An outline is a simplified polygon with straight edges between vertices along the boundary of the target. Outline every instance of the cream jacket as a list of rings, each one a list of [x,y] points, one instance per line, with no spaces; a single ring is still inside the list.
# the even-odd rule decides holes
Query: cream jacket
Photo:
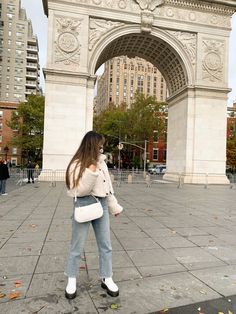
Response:
[[[118,203],[114,195],[114,192],[111,181],[107,166],[105,162],[106,156],[101,153],[97,164],[97,168],[96,172],[91,171],[90,169],[86,168],[81,178],[80,178],[78,186],[76,188],[68,190],[68,195],[72,197],[76,196],[81,197],[92,194],[92,195],[100,197],[107,197],[108,203],[108,207],[110,211],[113,215],[120,213],[123,209]],[[70,170],[71,174],[75,168],[75,163],[71,165]],[[79,168],[78,166],[75,173],[75,178],[79,173]],[[71,184],[72,186],[72,181]]]

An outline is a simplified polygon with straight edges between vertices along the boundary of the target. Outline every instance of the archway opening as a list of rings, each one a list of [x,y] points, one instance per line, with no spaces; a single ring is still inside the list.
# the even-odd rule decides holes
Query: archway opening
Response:
[[[108,60],[118,56],[126,55],[130,58],[137,57],[143,58],[151,63],[159,69],[165,79],[170,96],[188,85],[188,78],[186,69],[182,59],[177,52],[171,45],[160,38],[149,34],[132,33],[127,35],[121,36],[114,40],[109,43],[101,53],[98,59],[96,64],[95,71],[103,64]]]
[[[168,95],[172,95],[188,85],[188,79],[184,64],[180,56],[170,44],[159,38],[152,35],[134,33],[119,37],[108,44],[99,55],[95,69],[99,69],[104,63],[106,75],[102,76],[102,85],[108,90],[113,83],[117,86],[117,80],[116,69],[113,68],[113,76],[109,75],[112,71],[106,70],[114,63],[116,66],[118,61],[121,62],[121,71],[125,72],[125,74],[118,72],[119,84],[124,85],[124,81],[132,80],[132,74],[126,75],[126,72],[131,73],[129,67],[135,57],[140,58],[140,62],[145,66],[149,63],[151,63],[156,73],[159,72],[160,77],[160,86],[163,85],[163,77],[164,79],[165,89],[164,98],[163,96],[147,93],[150,96],[155,96],[158,102],[166,101],[167,90],[168,88]],[[151,167],[166,163],[167,138],[167,134],[159,138],[155,128],[147,139],[147,161],[149,162],[149,166]],[[128,64],[128,71],[125,66],[127,58],[129,58]],[[121,87],[122,93],[126,92],[122,86]],[[165,118],[167,123],[168,114],[165,114]],[[148,77],[151,73],[143,73]],[[144,148],[144,140],[142,140],[142,145]],[[144,163],[139,161],[140,166]],[[130,88],[130,83],[126,85]],[[117,107],[118,103],[114,102]],[[105,79],[107,83],[103,83]],[[107,104],[110,102],[107,99]],[[141,73],[138,75],[142,77]],[[116,136],[118,137],[118,132]]]

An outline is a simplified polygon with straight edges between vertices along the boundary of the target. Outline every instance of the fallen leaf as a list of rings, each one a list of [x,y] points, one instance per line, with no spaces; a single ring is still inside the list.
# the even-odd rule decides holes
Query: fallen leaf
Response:
[[[164,309],[160,311],[160,314],[166,313],[170,310],[168,309]]]
[[[7,279],[7,276],[3,276],[3,279]]]
[[[13,292],[15,293],[10,293],[9,295],[9,299],[13,299],[17,298],[22,294],[19,292]]]
[[[200,293],[203,294],[207,294],[206,291],[202,290],[200,290]]]
[[[4,298],[6,295],[6,294],[0,292],[0,298]]]
[[[218,312],[218,314],[225,314],[222,312]]]
[[[38,226],[36,224],[32,224],[31,223],[30,227],[34,228]]]
[[[174,230],[170,231],[173,233],[171,234],[176,234],[176,231]]]
[[[228,314],[234,314],[229,310],[228,310]]]
[[[22,286],[22,283],[19,281],[15,281],[15,287],[18,288]]]
[[[86,268],[86,266],[82,265],[80,267],[81,270],[85,270]]]
[[[115,303],[114,303],[110,305],[110,308],[113,309],[118,309],[119,307],[119,305]]]

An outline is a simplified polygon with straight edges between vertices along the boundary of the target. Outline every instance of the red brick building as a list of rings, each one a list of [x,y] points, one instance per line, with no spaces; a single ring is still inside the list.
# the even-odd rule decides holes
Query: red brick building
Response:
[[[17,131],[13,131],[7,124],[7,123],[11,118],[12,112],[16,110],[18,106],[18,103],[12,102],[0,102],[0,159],[5,160],[12,163],[12,165],[20,165],[21,163],[21,152],[19,148],[12,146],[11,141]]]

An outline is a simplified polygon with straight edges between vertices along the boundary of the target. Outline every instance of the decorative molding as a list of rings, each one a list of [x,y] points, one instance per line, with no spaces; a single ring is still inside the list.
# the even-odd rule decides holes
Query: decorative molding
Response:
[[[57,36],[55,42],[56,49],[55,50],[55,63],[62,63],[66,65],[69,65],[73,63],[79,65],[80,59],[80,49],[81,45],[78,39],[80,24],[81,26],[81,21],[77,19],[65,18],[60,17],[56,19],[56,30]]]
[[[179,41],[184,48],[188,54],[190,58],[192,64],[194,65],[196,64],[197,46],[197,34],[193,33],[184,32],[178,31],[168,31],[169,33]]]
[[[95,19],[91,18],[90,21],[90,25],[89,44],[89,50],[92,50],[97,41],[102,37],[102,35],[112,30],[113,29],[124,25],[124,23],[109,21],[101,19]]]
[[[174,7],[181,7],[189,9],[200,10],[206,12],[212,12],[220,14],[229,15],[233,15],[235,11],[235,7],[225,5],[214,3],[210,3],[206,1],[200,1],[182,0],[165,0],[166,4],[166,5],[170,5]]]
[[[203,80],[213,82],[218,82],[223,80],[223,55],[225,48],[224,42],[215,40],[203,40],[204,48],[204,55],[202,63],[202,69],[203,71],[202,76]]]
[[[142,10],[153,11],[158,7],[164,3],[164,0],[135,0],[139,5],[141,9]]]
[[[202,12],[195,10],[189,10],[186,8],[175,8],[168,6],[163,6],[165,7],[158,8],[154,13],[157,17],[166,18],[176,20],[193,23],[213,26],[230,28],[231,27],[231,23],[230,16],[206,12]]]

